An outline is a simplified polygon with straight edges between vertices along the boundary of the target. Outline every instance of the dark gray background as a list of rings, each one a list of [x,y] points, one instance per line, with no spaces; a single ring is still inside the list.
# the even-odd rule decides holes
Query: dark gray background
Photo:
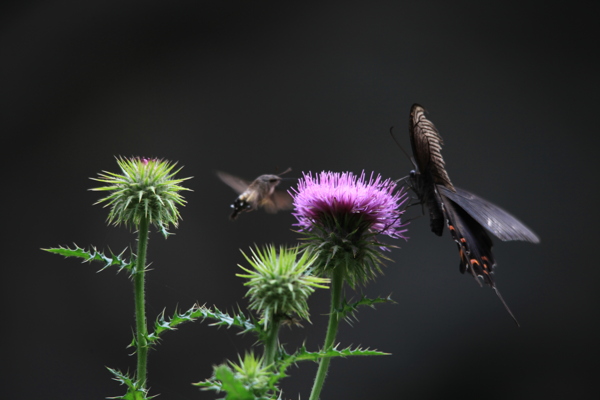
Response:
[[[149,258],[153,265],[147,281],[149,320],[163,310],[188,309],[196,301],[229,310],[245,305],[243,280],[234,276],[243,260],[239,250],[257,243],[297,243],[291,214],[248,213],[232,224],[227,218],[234,193],[213,175],[216,168],[248,178],[293,167],[293,178],[303,171],[374,171],[395,179],[406,175],[412,166],[388,135],[390,126],[408,149],[407,119],[411,103],[423,103],[446,141],[444,154],[452,182],[505,207],[532,227],[543,239],[540,245],[495,242],[497,285],[523,326],[518,330],[490,288],[480,288],[471,277],[458,274],[458,253],[447,231],[441,239],[430,233],[427,218],[414,219],[409,229],[410,240],[392,253],[383,277],[363,290],[371,296],[391,294],[398,304],[362,310],[355,326],[341,325],[339,342],[389,351],[392,356],[333,360],[322,399],[404,398],[522,399],[587,398],[598,391],[598,319],[597,204],[598,25],[592,1],[483,4],[476,2],[326,2],[318,6],[283,2],[52,1],[6,4],[0,14],[0,109],[6,167],[3,187],[2,366],[1,398],[99,399],[124,393],[104,367],[133,370],[135,358],[128,355],[133,326],[132,288],[126,275],[44,253],[39,248],[74,243],[119,251],[136,240],[126,228],[105,227],[106,209],[92,205],[99,197],[89,179],[102,170],[117,171],[114,155],[158,157],[180,161],[183,176],[193,176],[180,229],[166,241],[152,231]],[[197,321],[167,335],[150,357],[149,376],[152,391],[165,399],[215,399],[189,384],[209,377],[213,366],[248,350],[255,339]],[[289,350],[304,342],[314,351],[323,342],[329,293],[322,291],[310,299],[313,325],[282,332]],[[281,381],[287,398],[307,398],[317,365],[306,362],[290,369],[291,377]]]

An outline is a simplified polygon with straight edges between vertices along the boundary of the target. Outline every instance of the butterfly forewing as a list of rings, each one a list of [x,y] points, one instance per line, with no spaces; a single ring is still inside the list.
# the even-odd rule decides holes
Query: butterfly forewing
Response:
[[[425,175],[430,175],[433,183],[442,185],[453,191],[453,186],[445,169],[445,163],[441,153],[441,148],[443,144],[443,140],[437,130],[433,123],[426,118],[424,108],[417,104],[413,104],[410,115],[409,128],[412,150],[420,174]]]

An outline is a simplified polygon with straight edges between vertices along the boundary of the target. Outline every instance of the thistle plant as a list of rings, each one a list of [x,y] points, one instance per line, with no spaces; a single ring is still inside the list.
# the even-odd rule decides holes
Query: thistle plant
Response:
[[[136,348],[137,364],[135,376],[131,378],[117,370],[109,369],[115,376],[116,380],[128,386],[128,393],[121,399],[147,399],[147,356],[149,348],[158,339],[157,335],[149,334],[146,318],[145,305],[145,286],[146,258],[150,225],[155,225],[165,238],[169,235],[168,229],[170,225],[177,227],[180,217],[178,206],[184,206],[186,202],[179,192],[190,189],[180,186],[182,182],[190,178],[174,178],[181,169],[173,170],[177,164],[157,159],[139,158],[120,158],[116,160],[121,170],[121,173],[104,172],[92,179],[107,185],[91,189],[95,191],[108,192],[107,196],[96,202],[110,208],[107,220],[109,224],[126,226],[135,229],[138,235],[136,252],[131,257],[131,262],[124,259],[123,254],[108,256],[95,250],[87,251],[77,246],[73,249],[62,247],[45,250],[68,257],[72,256],[82,258],[87,262],[100,261],[105,263],[105,267],[116,266],[129,271],[134,283],[134,293],[136,326],[133,344]],[[176,324],[199,317],[193,313],[199,311],[196,306],[187,313],[178,315],[160,326],[164,329],[175,329]]]
[[[310,274],[311,268],[317,258],[306,251],[298,258],[298,248],[290,249],[283,247],[277,252],[274,246],[269,246],[264,249],[251,250],[252,256],[244,255],[246,259],[253,269],[249,269],[239,266],[247,273],[236,275],[249,280],[244,285],[249,287],[247,294],[250,299],[250,309],[258,311],[261,315],[260,323],[265,331],[264,340],[265,351],[264,356],[265,365],[273,365],[278,349],[278,334],[280,326],[283,321],[293,319],[295,314],[302,319],[309,320],[307,298],[318,288],[328,288],[329,279],[315,276]]]
[[[259,319],[248,317],[240,312],[232,316],[217,310],[203,309],[204,317],[216,320],[213,325],[239,328],[244,333],[252,332],[257,336],[258,342],[264,346],[264,354],[260,357],[255,356],[253,352],[248,353],[236,363],[230,362],[215,367],[212,378],[193,384],[205,390],[213,390],[219,393],[226,393],[225,400],[274,400],[283,398],[278,382],[287,376],[287,371],[290,366],[302,361],[318,361],[325,358],[338,357],[383,355],[387,354],[378,351],[360,348],[331,348],[313,352],[308,351],[304,346],[290,353],[278,342],[278,335],[281,325],[290,321],[295,322],[299,319],[309,320],[307,299],[316,289],[328,287],[329,279],[316,276],[312,273],[318,258],[315,254],[295,248],[280,247],[278,251],[273,245],[262,248],[257,247],[244,256],[251,267],[240,266],[244,272],[236,275],[247,280],[245,284],[249,289],[246,295],[250,300],[249,308],[259,314]],[[351,311],[363,304],[371,305],[378,301],[361,301],[345,307]]]
[[[135,315],[135,336],[133,341],[137,362],[135,373],[131,376],[116,369],[109,368],[115,380],[127,386],[127,394],[115,398],[129,400],[148,399],[147,358],[148,352],[164,332],[174,330],[182,323],[199,319],[213,319],[212,326],[236,327],[243,333],[254,333],[264,353],[257,357],[252,350],[236,361],[215,367],[212,378],[193,384],[203,389],[226,394],[226,400],[273,400],[283,398],[278,382],[287,376],[287,369],[301,361],[319,362],[319,366],[310,398],[318,400],[331,357],[386,355],[378,351],[360,348],[342,348],[334,343],[340,319],[354,313],[358,306],[389,302],[390,298],[362,299],[351,304],[341,296],[344,282],[353,288],[371,281],[381,272],[386,250],[394,246],[379,241],[378,236],[382,235],[397,239],[406,239],[404,226],[400,220],[407,193],[396,189],[396,182],[372,174],[368,180],[364,174],[322,172],[314,176],[310,173],[304,175],[292,192],[298,231],[304,235],[304,244],[293,248],[269,246],[251,248],[249,254],[243,253],[247,264],[237,276],[245,279],[251,314],[247,315],[241,311],[232,314],[197,304],[183,313],[177,311],[169,318],[164,311],[156,319],[153,332],[149,332],[145,309],[145,287],[146,257],[150,226],[155,226],[166,239],[170,235],[168,228],[177,226],[181,218],[178,207],[187,204],[180,192],[188,189],[180,185],[188,178],[176,178],[176,164],[164,160],[141,158],[116,158],[121,173],[103,172],[92,179],[105,185],[90,190],[108,193],[97,202],[110,209],[107,219],[108,225],[123,225],[137,231],[137,247],[127,260],[126,252],[105,254],[93,247],[89,250],[75,246],[44,249],[52,253],[105,264],[100,270],[112,267],[129,272],[134,285]],[[311,321],[307,299],[317,289],[326,289],[331,286],[329,321],[324,345],[319,351],[310,352],[303,346],[290,353],[279,341],[279,332],[282,324],[298,325],[301,320]]]
[[[342,311],[346,303],[342,301],[342,290],[344,282],[353,287],[359,284],[365,284],[380,273],[383,260],[387,259],[382,252],[392,246],[379,242],[376,235],[384,235],[396,239],[407,239],[403,234],[406,230],[400,219],[407,197],[403,190],[395,191],[396,183],[389,179],[384,180],[378,175],[366,179],[364,172],[357,176],[349,172],[343,173],[322,172],[314,176],[310,173],[305,174],[292,194],[294,201],[296,225],[305,236],[304,248],[317,257],[314,275],[331,277],[331,299],[329,321],[323,351],[327,351],[333,349],[340,318],[344,315]],[[312,400],[318,400],[321,392],[330,361],[330,357],[324,357],[320,361],[310,398]]]

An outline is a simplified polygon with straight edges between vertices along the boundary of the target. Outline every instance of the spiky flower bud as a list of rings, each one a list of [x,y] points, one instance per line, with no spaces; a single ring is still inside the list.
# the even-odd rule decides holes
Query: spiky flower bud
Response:
[[[265,365],[262,357],[257,357],[251,352],[245,354],[243,359],[239,356],[239,364],[228,360],[228,364],[223,364],[214,367],[213,376],[208,380],[193,384],[202,388],[202,390],[213,390],[220,394],[227,393],[223,399],[236,399],[271,400],[278,399],[278,389],[273,383],[273,372],[269,367]]]
[[[239,265],[248,274],[237,274],[237,276],[248,279],[244,286],[250,286],[247,295],[251,299],[250,308],[261,312],[265,328],[273,318],[288,318],[295,313],[301,318],[309,319],[307,298],[314,292],[315,288],[327,288],[328,279],[314,276],[309,273],[316,258],[304,251],[299,259],[299,252],[298,248],[288,249],[282,246],[277,253],[275,246],[271,245],[263,249],[251,249],[251,257],[243,253],[245,258],[254,269],[247,269]]]
[[[111,207],[107,220],[114,225],[122,224],[138,228],[143,218],[147,219],[148,223],[156,226],[164,235],[168,236],[167,228],[171,224],[177,228],[180,215],[177,206],[183,206],[186,202],[179,192],[188,189],[178,184],[190,178],[175,179],[174,177],[181,169],[173,171],[176,164],[169,161],[136,157],[128,158],[117,157],[117,162],[121,170],[121,174],[104,171],[96,178],[91,179],[108,184],[107,186],[89,189],[95,191],[107,191],[112,193],[94,204],[105,203],[103,207]]]
[[[256,356],[251,352],[245,354],[243,359],[238,356],[239,362],[238,364],[230,361],[229,362],[235,374],[236,379],[242,383],[247,388],[260,391],[264,389],[268,388],[269,380],[272,375],[272,371],[268,367],[270,366],[264,366],[262,358]]]

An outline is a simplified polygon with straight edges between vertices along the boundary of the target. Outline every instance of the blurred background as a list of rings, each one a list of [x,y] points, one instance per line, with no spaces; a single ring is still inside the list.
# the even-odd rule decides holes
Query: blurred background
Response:
[[[518,399],[589,398],[598,393],[598,269],[592,247],[598,243],[597,168],[599,81],[597,12],[592,2],[547,3],[527,2],[323,2],[317,5],[292,2],[106,1],[23,1],[0,6],[0,113],[6,177],[2,192],[5,261],[2,270],[2,381],[0,397],[8,399],[100,399],[125,393],[105,368],[135,369],[130,343],[134,326],[132,288],[127,275],[45,253],[40,248],[75,244],[118,252],[135,244],[135,236],[126,228],[105,226],[108,210],[93,205],[99,198],[90,179],[103,170],[118,172],[115,155],[157,157],[180,162],[181,177],[190,176],[181,226],[168,241],[152,230],[149,254],[152,269],[147,277],[148,318],[152,322],[161,311],[187,310],[196,302],[230,310],[247,305],[242,279],[235,276],[244,260],[240,252],[255,244],[296,244],[292,214],[249,213],[232,222],[227,219],[236,194],[214,176],[218,169],[249,179],[293,167],[288,176],[296,179],[304,171],[373,171],[398,180],[413,167],[389,134],[390,126],[407,151],[410,147],[407,128],[410,107],[415,101],[424,105],[446,141],[443,152],[452,182],[496,203],[522,219],[541,237],[541,244],[495,241],[497,286],[522,325],[518,329],[492,290],[459,273],[459,256],[447,230],[441,239],[430,233],[428,217],[414,218],[409,227],[407,242],[397,242],[383,277],[359,291],[346,290],[347,297],[392,295],[397,303],[360,311],[355,325],[341,324],[338,340],[342,346],[359,345],[390,352],[391,356],[333,360],[322,399],[397,398],[427,400],[459,395],[464,399]],[[249,350],[255,338],[196,321],[166,335],[149,359],[150,392],[166,399],[214,399],[215,393],[200,391],[189,384],[211,377],[212,367]],[[312,325],[281,331],[289,352],[304,342],[313,351],[323,343],[330,294],[323,289],[310,298]],[[285,398],[308,398],[317,364],[305,363],[292,367],[282,384]],[[417,206],[406,213],[408,219],[421,215]]]

